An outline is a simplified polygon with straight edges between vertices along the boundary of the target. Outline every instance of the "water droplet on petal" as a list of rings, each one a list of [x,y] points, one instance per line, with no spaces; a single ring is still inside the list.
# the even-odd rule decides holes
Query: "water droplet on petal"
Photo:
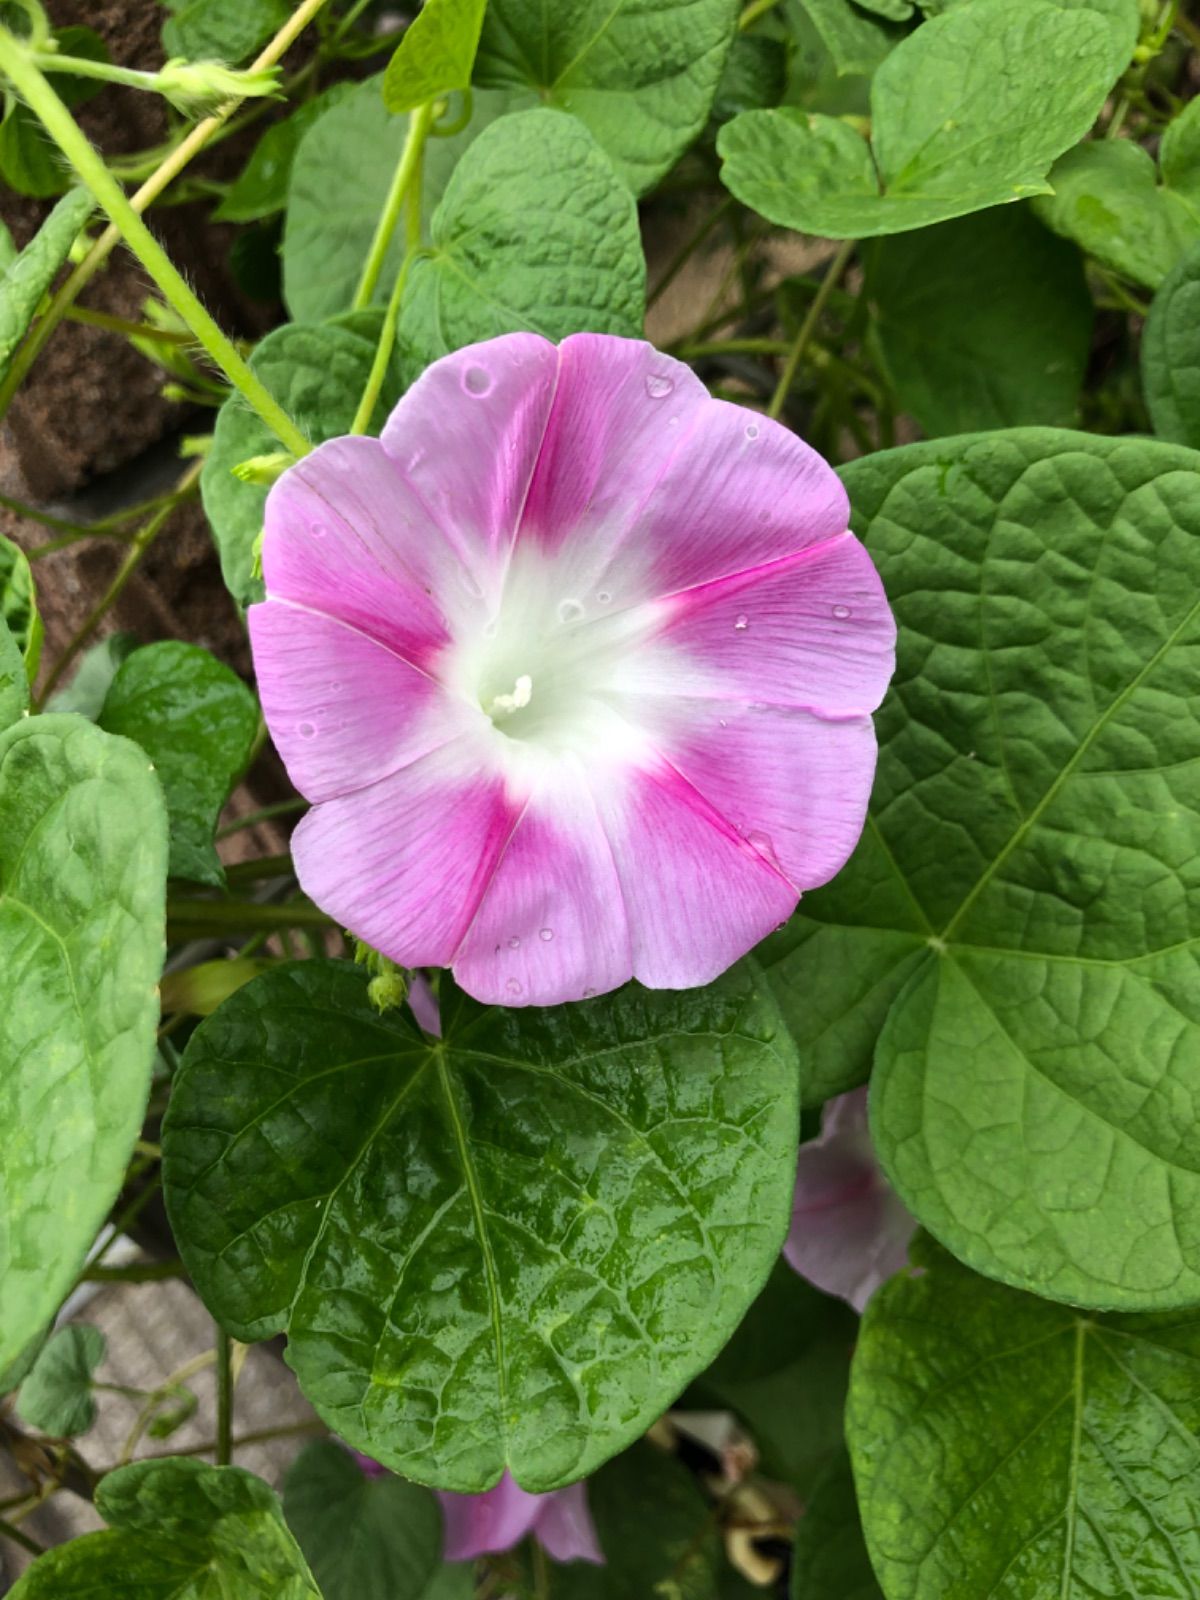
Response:
[[[759,510],[758,517],[759,522],[763,524],[768,524],[771,520],[771,514],[768,509]]]
[[[849,617],[851,613],[849,607],[841,604],[832,607],[832,614],[836,619],[843,620]]]
[[[554,933],[552,929],[547,927],[540,930],[539,936],[542,941],[551,941],[554,937]]]
[[[748,627],[748,618],[746,614],[739,614],[736,619],[734,626],[736,631],[745,631]]]
[[[471,366],[466,369],[462,380],[464,389],[473,396],[480,397],[487,395],[493,387],[493,377],[485,368],[478,366]]]
[[[491,618],[484,626],[482,631],[485,638],[491,639],[495,637],[497,633],[497,622],[495,618]]]
[[[300,737],[304,739],[310,739],[314,737],[316,733],[316,727],[312,722],[304,721],[297,724],[297,732]]]
[[[719,725],[722,729],[728,727],[727,720],[722,718],[723,719],[719,719]]]
[[[509,994],[513,996],[519,996],[522,992],[522,984],[515,978],[509,978],[506,983],[506,989]]]
[[[745,429],[745,435],[748,440],[755,440],[759,435],[760,429],[757,423],[749,423]]]
[[[560,622],[567,624],[578,620],[584,616],[586,608],[576,599],[568,598],[561,601],[558,606],[557,611]]]
[[[508,939],[507,943],[509,949],[514,950],[518,949],[520,947],[521,941],[518,936],[513,936]]]
[[[649,397],[656,399],[664,398],[672,392],[675,386],[673,379],[664,374],[648,374],[645,379],[645,389]]]
[[[584,989],[582,998],[586,999],[594,997],[596,993],[596,989],[592,987],[589,987]]]
[[[598,603],[605,605],[610,604],[612,600],[612,594],[608,591],[598,591],[597,598]]]
[[[320,522],[315,522],[311,524],[311,531],[312,537],[319,540],[325,538],[329,531],[326,525]]]

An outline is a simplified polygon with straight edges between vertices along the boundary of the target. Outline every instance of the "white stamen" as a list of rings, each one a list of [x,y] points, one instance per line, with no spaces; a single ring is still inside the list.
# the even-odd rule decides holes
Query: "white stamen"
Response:
[[[525,708],[532,702],[532,678],[528,674],[517,677],[512,694],[498,694],[488,708],[488,715],[493,718],[510,715],[517,710]]]

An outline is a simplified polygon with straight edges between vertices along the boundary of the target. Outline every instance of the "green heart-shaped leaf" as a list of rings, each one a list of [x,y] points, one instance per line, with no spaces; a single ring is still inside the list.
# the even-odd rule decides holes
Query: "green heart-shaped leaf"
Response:
[[[60,199],[30,243],[6,264],[0,276],[0,378],[6,374],[16,351],[30,326],[38,306],[66,258],[73,243],[94,207],[95,201],[85,189],[73,189]]]
[[[6,1366],[53,1316],[119,1189],[145,1111],[158,1010],[156,983],[162,967],[166,829],[162,794],[143,751],[75,716],[44,716],[24,719],[0,734],[0,1128],[0,1194],[6,1226],[0,1238],[0,1369]]]
[[[718,139],[723,181],[737,198],[777,224],[826,237],[858,238],[905,231],[1048,190],[1046,175],[1053,160],[1089,130],[1114,79],[1112,32],[1106,20],[1086,10],[1064,10],[1047,0],[980,0],[922,24],[890,52],[874,74],[871,90],[871,143],[838,118],[787,109],[746,112],[723,127]]]
[[[581,330],[630,336],[640,334],[644,313],[646,271],[634,199],[583,124],[557,111],[539,110],[507,115],[485,130],[461,158],[431,224],[433,250],[413,263],[401,305],[399,334],[417,371],[442,354],[474,342],[526,327],[556,340]]]
[[[949,1600],[988,1595],[1014,1600],[1059,1600],[1087,1596],[1200,1598],[1200,1528],[1196,1515],[1196,1475],[1200,1462],[1200,1403],[1194,1374],[1200,1358],[1200,1317],[1190,1316],[1088,1316],[981,1280],[927,1239],[917,1239],[912,1254],[921,1275],[903,1273],[884,1287],[868,1306],[854,1360],[847,1428],[867,1543],[887,1600]]]
[[[407,112],[450,91],[468,89],[483,22],[486,0],[428,0],[407,28],[385,71],[382,88],[384,101],[390,113]]]
[[[431,1044],[402,1015],[372,1011],[361,968],[313,960],[268,973],[239,991],[195,1032],[183,1060],[164,1129],[164,1177],[173,1229],[196,1285],[215,1316],[241,1339],[288,1331],[288,1359],[324,1420],[357,1448],[415,1479],[470,1492],[491,1486],[507,1465],[528,1489],[543,1490],[585,1474],[647,1427],[724,1343],[770,1270],[788,1225],[797,1133],[797,1070],[774,1006],[753,968],[742,966],[708,989],[680,995],[636,989],[569,1007],[501,1013],[456,996],[444,1007],[445,1039]]]
[[[171,640],[134,651],[119,668],[107,693],[98,723],[107,731],[134,740],[151,758],[166,798],[170,831],[169,875],[216,886],[224,884],[224,872],[212,841],[220,810],[249,759],[260,717],[253,694],[230,669],[200,647]]]
[[[1200,1158],[1189,1109],[1200,1097],[1200,1006],[1196,1004],[1200,922],[1200,809],[1194,780],[1200,745],[1200,454],[1164,444],[1031,429],[917,445],[867,458],[844,469],[857,527],[877,560],[900,626],[899,666],[878,723],[881,751],[872,811],[858,852],[832,885],[804,898],[801,914],[762,951],[805,1059],[810,1094],[827,1094],[867,1076],[873,1047],[872,1130],[890,1178],[919,1219],[969,1265],[1006,1281],[1079,1304],[1150,1308],[1200,1299]]]
[[[261,1479],[234,1467],[214,1468],[186,1458],[136,1463],[105,1474],[96,1492],[96,1507],[110,1525],[107,1531],[90,1534],[54,1548],[39,1558],[10,1591],[13,1600],[220,1600],[322,1600],[297,1545],[285,1526],[277,1496]]]
[[[72,1437],[86,1432],[94,1423],[96,1410],[92,1389],[94,1373],[104,1358],[106,1347],[105,1336],[99,1328],[85,1324],[71,1324],[55,1331],[39,1352],[21,1386],[17,1402],[18,1414],[29,1425],[54,1437]]]
[[[570,5],[548,5],[542,0],[489,0],[476,70],[477,82],[519,95],[522,106],[551,105],[571,112],[587,126],[628,185],[638,195],[654,185],[684,152],[705,125],[735,29],[740,0],[574,0]]]

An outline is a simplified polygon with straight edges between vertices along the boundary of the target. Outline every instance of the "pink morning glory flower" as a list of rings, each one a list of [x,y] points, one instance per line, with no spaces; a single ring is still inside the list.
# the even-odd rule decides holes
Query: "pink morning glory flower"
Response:
[[[560,1562],[582,1560],[598,1564],[605,1564],[587,1504],[585,1487],[582,1482],[544,1494],[533,1494],[521,1489],[508,1472],[490,1491],[474,1495],[439,1492],[445,1524],[444,1555],[448,1561],[463,1561],[514,1547],[531,1533],[552,1558]]]
[[[297,874],[307,894],[360,938],[405,967],[450,967],[464,989],[488,1004],[549,1004],[589,997],[635,977],[651,988],[706,984],[791,914],[802,891],[828,880],[848,858],[863,824],[876,756],[871,718],[893,670],[894,626],[876,571],[848,527],[848,501],[833,470],[786,428],[711,396],[690,370],[639,341],[579,334],[556,346],[533,334],[512,334],[456,352],[431,365],[395,408],[379,439],[345,437],[322,444],[275,482],[266,506],[263,566],[268,598],[248,614],[264,715],[295,786],[313,805],[292,838]]]
[[[783,1251],[790,1265],[818,1288],[846,1300],[861,1313],[874,1290],[904,1266],[916,1222],[884,1179],[872,1146],[867,1119],[867,1090],[862,1088],[833,1099],[825,1105],[819,1137],[800,1146],[791,1229]]]

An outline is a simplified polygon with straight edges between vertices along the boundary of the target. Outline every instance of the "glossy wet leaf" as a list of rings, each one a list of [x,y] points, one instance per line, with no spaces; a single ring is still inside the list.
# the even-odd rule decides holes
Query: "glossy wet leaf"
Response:
[[[353,91],[354,86],[343,82],[334,84],[320,94],[301,103],[290,115],[268,127],[259,140],[249,160],[213,214],[216,221],[247,222],[273,216],[284,209],[295,156],[302,138],[317,121]]]
[[[410,1477],[465,1491],[490,1487],[508,1464],[524,1487],[539,1491],[584,1475],[645,1429],[726,1340],[768,1273],[787,1229],[796,1146],[796,1067],[773,1004],[752,967],[740,966],[710,988],[682,995],[629,988],[614,996],[550,1010],[492,1011],[443,990],[444,1043],[429,1043],[402,1014],[373,1012],[361,968],[312,960],[268,973],[237,993],[192,1035],[165,1124],[165,1182],[174,1232],[195,1283],[212,1312],[241,1339],[288,1331],[288,1359],[325,1422],[357,1448]]]
[[[964,1261],[998,1278],[1076,1303],[1144,1309],[1200,1299],[1200,1178],[1187,1108],[1200,1093],[1200,1011],[1196,978],[1200,820],[1193,774],[1200,755],[1200,455],[1168,444],[1031,429],[917,445],[867,458],[843,469],[855,520],[879,566],[901,629],[897,676],[877,723],[882,748],[869,822],[851,864],[761,950],[805,1061],[810,1098],[872,1075],[872,1132],[887,1174],[913,1213]]]
[[[883,1600],[883,1593],[875,1577],[865,1543],[849,1459],[841,1450],[815,1484],[797,1527],[792,1559],[790,1600]]]
[[[486,0],[428,0],[408,26],[384,73],[382,89],[385,105],[391,113],[406,112],[451,91],[468,89],[483,22]]]
[[[212,842],[219,814],[234,785],[248,763],[260,719],[254,695],[230,669],[202,648],[178,641],[166,641],[136,651],[120,666],[107,693],[98,724],[107,731],[133,740],[149,754],[166,799],[170,834],[169,875],[219,887],[224,884],[224,871]]]
[[[58,1546],[39,1558],[10,1591],[11,1600],[235,1600],[323,1600],[300,1551],[284,1523],[278,1497],[262,1480],[236,1467],[211,1467],[188,1458],[139,1462],[106,1474],[96,1491],[96,1507],[110,1527]]]
[[[266,385],[314,444],[348,432],[372,367],[374,340],[348,327],[296,324],[276,329],[257,345],[251,364]],[[267,488],[234,478],[233,470],[239,463],[279,448],[275,436],[237,395],[221,406],[211,448],[201,475],[201,495],[219,550],[223,577],[234,599],[243,607],[263,596],[263,585],[254,572],[254,549],[262,527]],[[377,406],[374,420],[378,426],[399,395],[395,374],[390,375]]]
[[[893,49],[874,74],[871,90],[871,144],[845,121],[792,108],[747,112],[722,128],[718,141],[723,181],[737,198],[778,225],[829,237],[858,238],[906,231],[1048,190],[1046,175],[1055,157],[1084,136],[1103,104],[1113,79],[1111,34],[1105,20],[1088,11],[1064,10],[1046,0],[982,0],[922,24]]]
[[[1166,182],[1147,151],[1126,139],[1087,142],[1063,156],[1050,171],[1054,194],[1040,197],[1035,204],[1043,221],[1112,271],[1152,289],[1157,288],[1188,250],[1200,242],[1200,199],[1189,197]]]
[[[868,1308],[855,1355],[847,1429],[868,1546],[888,1600],[958,1600],[965,1595],[994,1595],[999,1600],[1083,1600],[1084,1596],[1158,1597],[1191,1600],[1200,1595],[1200,1527],[1196,1515],[1196,1475],[1200,1467],[1200,1407],[1194,1374],[1200,1355],[1200,1319],[1194,1314],[1087,1316],[980,1279],[927,1239],[913,1247],[923,1275],[902,1274],[886,1285]]]
[[[7,263],[0,275],[0,377],[7,373],[17,349],[25,337],[39,304],[51,285],[94,206],[90,193],[82,189],[73,189],[60,199],[31,241]]]
[[[871,256],[868,277],[874,332],[900,408],[911,414],[928,435],[941,435],[1024,424],[1070,425],[1075,422],[1091,343],[1093,308],[1080,253],[1043,227],[1025,206],[1013,205],[881,240]]]
[[[1200,240],[1166,279],[1154,300],[1143,330],[1142,365],[1145,394],[1156,434],[1162,438],[1200,449]]]
[[[641,194],[661,178],[694,140],[706,122],[736,25],[740,0],[575,0],[569,5],[546,5],[540,0],[492,0],[487,9],[476,74],[479,84],[514,92],[523,106],[550,105],[570,112],[584,122],[634,192]]]
[[[329,1440],[311,1442],[289,1467],[284,1489],[284,1510],[289,1525],[309,1563],[324,1600],[394,1600],[401,1596],[422,1600],[441,1563],[442,1516],[434,1494],[397,1476],[368,1477],[345,1448]]]
[[[407,134],[407,118],[391,115],[383,102],[380,75],[358,85],[301,137],[292,168],[282,249],[284,297],[294,319],[311,323],[347,310],[352,302]],[[426,147],[421,209],[427,224],[463,151],[490,123],[511,107],[512,95],[476,89],[469,126],[450,138],[431,138]],[[375,294],[376,301],[387,302],[404,252],[403,229],[393,238]]]
[[[464,345],[518,329],[530,329],[556,341],[577,330],[638,336],[644,316],[646,270],[634,200],[584,125],[558,111],[540,110],[508,115],[484,131],[461,158],[432,221],[432,251],[413,262],[401,306],[399,333],[414,377],[429,361]]]
[[[91,1386],[95,1371],[105,1357],[106,1339],[100,1329],[89,1324],[70,1324],[54,1332],[40,1351],[30,1371],[22,1383],[17,1400],[18,1415],[28,1425],[53,1437],[72,1437],[86,1432],[95,1420],[96,1408]]]
[[[0,1369],[9,1363],[52,1318],[118,1191],[145,1111],[158,1010],[155,986],[162,966],[166,827],[161,793],[144,752],[74,716],[43,716],[23,720],[0,734],[0,1062],[0,1125],[5,1129],[0,1159],[0,1206],[6,1225],[0,1240]]]

